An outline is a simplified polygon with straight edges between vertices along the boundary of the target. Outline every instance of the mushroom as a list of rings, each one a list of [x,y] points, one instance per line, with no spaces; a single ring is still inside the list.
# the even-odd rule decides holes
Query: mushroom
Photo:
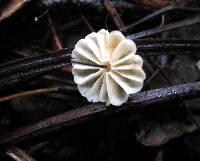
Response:
[[[132,40],[126,39],[124,35],[119,31],[113,31],[109,33],[107,30],[102,29],[96,33],[94,32],[88,35],[83,39],[79,40],[75,46],[75,48],[72,53],[72,65],[73,67],[72,72],[74,76],[74,80],[82,96],[86,97],[89,102],[106,102],[107,106],[111,104],[115,106],[119,106],[126,102],[130,94],[133,94],[141,90],[143,86],[143,82],[145,78],[145,74],[142,68],[143,60],[140,56],[135,54],[137,49],[136,44]]]

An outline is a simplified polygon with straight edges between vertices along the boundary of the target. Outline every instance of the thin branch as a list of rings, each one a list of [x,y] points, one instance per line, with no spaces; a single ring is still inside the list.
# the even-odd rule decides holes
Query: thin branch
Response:
[[[9,148],[6,152],[6,154],[16,161],[36,161],[36,160],[32,158],[29,154],[17,147],[13,147]]]
[[[183,98],[194,97],[200,94],[200,82],[195,82],[197,83],[193,83],[183,84],[181,85],[158,89],[142,92],[141,92],[131,95],[127,103],[125,105],[127,106],[121,106],[121,108],[114,108],[113,106],[112,111],[108,108],[102,103],[95,103],[63,113],[43,120],[32,125],[25,126],[15,130],[7,133],[0,136],[0,144],[4,144],[26,135],[55,126],[57,126],[61,124],[65,124],[67,126],[74,124],[87,119],[91,118],[96,114],[104,113],[109,114],[126,110],[133,110],[134,108],[147,105],[171,100],[176,99],[177,95],[178,95]]]
[[[50,16],[49,15],[48,13],[48,20],[50,27],[50,28],[52,32],[55,45],[55,48],[56,50],[63,49],[62,43],[61,42],[60,37],[59,37],[54,25]]]
[[[51,53],[47,53],[42,55],[37,56],[24,59],[22,59],[10,62],[3,64],[0,65],[0,90],[4,90],[12,88],[16,86],[25,82],[31,81],[35,78],[46,74],[57,69],[59,69],[63,67],[71,64],[71,54],[68,54],[68,50],[67,49],[63,49],[56,52]]]
[[[88,20],[82,13],[81,16],[81,17],[84,22],[90,31],[91,32],[95,32],[95,29],[94,28]]]
[[[156,69],[148,78],[145,82],[145,86],[149,85],[150,83],[155,77],[156,76],[157,76],[159,72],[160,74],[160,69]]]
[[[73,60],[70,61],[73,63],[75,63],[89,66],[101,68],[106,68],[107,66],[106,65],[102,65],[89,63],[84,63]]]
[[[182,105],[184,107],[191,119],[198,129],[200,128],[198,121],[196,120],[192,114],[191,110],[189,109],[182,98],[183,97],[181,97],[178,95],[177,94],[177,98]],[[171,81],[165,72],[163,68],[164,67],[161,67],[155,63],[153,61],[152,64],[153,62],[156,66],[158,70],[159,69],[161,73],[164,77],[170,86],[174,86],[173,85]]]
[[[119,15],[117,11],[114,6],[110,0],[104,0],[103,3],[105,7],[112,17],[113,20],[115,24],[119,29],[125,26],[124,25],[124,24]]]
[[[194,51],[200,51],[200,40],[194,40],[176,39],[163,39],[165,40],[159,39],[138,39],[140,40],[135,40],[136,46],[137,44],[138,51],[148,55],[152,54],[154,55],[167,53],[168,54],[181,54],[190,53]]]
[[[178,5],[174,4],[176,5],[165,6],[167,7],[161,8],[161,9],[156,11],[149,15],[148,15],[134,23],[126,26],[120,29],[122,32],[127,31],[127,30],[132,28],[140,24],[153,18],[163,14],[170,11],[177,10],[193,12],[200,12],[200,9],[198,8],[192,8],[184,6]]]
[[[78,25],[82,22],[82,19],[74,19],[76,20],[72,20],[63,24],[64,25],[59,26],[59,29],[60,31],[65,30],[68,28]]]
[[[13,100],[14,99],[20,98],[23,97],[38,95],[49,93],[55,92],[59,92],[58,91],[59,88],[57,87],[53,87],[51,88],[45,88],[33,90],[22,92],[12,95],[3,97],[0,98],[0,103]]]
[[[4,64],[0,64],[0,90],[6,90],[14,87],[25,82],[32,81],[34,78],[45,75],[54,70],[59,69],[66,66],[70,66],[71,62],[71,54],[68,53],[72,51],[68,49],[63,49],[52,53],[47,53],[37,56],[33,57],[29,57],[25,59],[16,60],[14,61],[8,62]],[[149,39],[151,40],[137,40],[135,41],[137,45],[138,51],[138,52],[149,55],[153,53],[158,55],[163,54],[187,54],[187,52],[187,51],[199,51],[200,47],[200,40],[182,40],[178,39],[172,40],[174,39],[162,40],[155,40]],[[105,66],[99,65],[96,66],[99,67],[105,68]],[[199,54],[199,52],[193,52],[193,54]],[[90,65],[94,66],[96,65],[92,64]],[[75,62],[78,63],[82,63],[80,62]],[[192,53],[188,52],[190,54]]]
[[[11,1],[7,2],[8,3],[6,7],[2,8],[0,12],[0,21],[1,21],[9,17],[17,11],[23,7],[31,1],[32,0],[9,0]]]
[[[131,104],[142,106],[160,102],[167,101],[174,99],[176,99],[177,95],[181,96],[179,97],[184,97],[195,96],[198,94],[200,94],[200,82],[195,82],[197,83],[190,83],[174,86],[152,90],[131,95],[128,103]]]
[[[52,142],[49,140],[43,142],[37,143],[34,145],[30,145],[32,146],[28,148],[27,151],[28,153],[32,155],[36,154],[41,151],[50,143]]]
[[[48,9],[45,11],[40,15],[35,17],[34,19],[35,21],[39,21],[41,18],[47,14],[48,14],[49,9],[48,11]]]
[[[200,23],[200,16],[197,16],[197,17],[186,19],[178,22],[167,24],[168,25],[159,26],[155,28],[144,31],[137,33],[127,36],[128,39],[130,39],[134,40],[140,38],[146,37],[149,36],[163,32],[175,29],[182,27],[183,27],[196,24],[199,23]]]

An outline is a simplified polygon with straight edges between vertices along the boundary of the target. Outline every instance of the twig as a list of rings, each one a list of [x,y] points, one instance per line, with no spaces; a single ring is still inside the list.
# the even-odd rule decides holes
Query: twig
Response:
[[[189,26],[189,25],[193,25],[200,22],[200,16],[197,16],[197,17],[186,19],[178,22],[167,24],[168,25],[159,26],[155,28],[144,31],[134,34],[127,36],[128,39],[130,39],[134,40],[140,38],[146,37],[149,36],[163,32],[175,29],[182,27]]]
[[[147,86],[153,79],[160,71],[160,69],[156,69],[150,76],[151,77],[147,77],[149,78],[145,81],[145,86]]]
[[[33,155],[38,153],[38,152],[43,150],[50,142],[51,144],[50,140],[46,140],[48,141],[41,142],[35,145],[30,145],[32,146],[28,148],[27,151],[29,154]]]
[[[104,0],[103,3],[105,7],[112,17],[113,20],[116,25],[119,29],[125,26],[124,25],[124,24],[119,15],[113,4],[109,1],[111,0]]]
[[[9,148],[6,152],[6,154],[12,158],[16,161],[35,161],[35,159],[34,159],[28,154],[24,151],[17,147],[13,147]]]
[[[94,28],[88,20],[82,13],[81,16],[81,17],[84,22],[90,31],[91,32],[95,32],[95,29]]]
[[[9,17],[17,11],[23,7],[31,1],[32,0],[11,0],[6,3],[8,3],[7,6],[2,9],[1,8],[0,15],[0,21],[1,21]]]
[[[176,39],[163,39],[165,40],[159,39],[138,39],[140,40],[135,40],[136,46],[137,44],[138,51],[148,55],[151,54],[155,55],[159,53],[161,54],[164,53],[166,54],[166,52],[169,54],[180,54],[178,55],[185,54],[186,52],[190,53],[194,51],[194,50],[199,51],[200,51],[200,40],[194,40]]]
[[[198,8],[191,8],[183,6],[177,5],[169,5],[171,6],[167,6],[163,8],[160,8],[162,9],[156,11],[149,15],[148,15],[134,23],[124,27],[120,29],[122,32],[127,31],[127,30],[136,26],[155,17],[156,17],[170,11],[175,10],[179,10],[193,12],[200,12],[200,9]]]
[[[77,25],[81,23],[82,21],[82,19],[76,19],[78,20],[73,20],[64,24],[58,28],[60,29],[58,30],[64,30],[70,27],[76,26]]]
[[[55,45],[55,48],[56,50],[63,49],[63,47],[60,39],[54,26],[50,16],[49,15],[48,13],[48,19],[50,27],[52,32]]]
[[[180,97],[184,97],[193,96],[200,93],[200,82],[195,82],[197,83],[191,83],[174,86],[169,87],[165,88],[157,89],[144,92],[139,92],[141,93],[134,94],[130,96],[130,101],[127,103],[133,104],[137,104],[141,106],[150,104],[160,102],[167,101],[173,99],[175,99],[178,94]]]
[[[78,61],[72,60],[71,61],[71,62],[84,65],[96,67],[101,68],[106,68],[107,66],[106,65],[102,65],[89,63],[83,63]]]
[[[187,112],[189,116],[198,129],[200,128],[199,124],[196,120],[192,114],[191,110],[189,109],[182,98],[183,97],[181,97],[178,95],[177,94],[177,98]],[[150,62],[155,65],[157,68],[157,70],[151,75],[156,76],[153,74],[157,74],[158,72],[162,72],[161,73],[164,77],[170,86],[174,86],[173,85],[171,81],[163,69],[165,67],[163,66],[156,65],[158,64],[153,61]],[[149,82],[149,79],[148,80]]]
[[[9,89],[15,87],[20,84],[30,81],[39,76],[45,75],[46,74],[57,69],[59,69],[70,64],[71,62],[71,54],[67,54],[68,50],[67,49],[63,49],[56,52],[50,53],[48,53],[44,55],[37,56],[30,58],[22,59],[15,61],[10,62],[3,64],[0,65],[0,90],[4,90]]]
[[[32,133],[38,131],[55,126],[62,124],[68,125],[68,126],[79,122],[93,117],[96,114],[104,113],[109,114],[126,110],[131,110],[135,109],[132,107],[138,107],[156,103],[161,102],[167,101],[175,99],[178,95],[181,97],[185,98],[190,97],[194,97],[198,94],[200,93],[200,82],[195,82],[197,83],[191,83],[175,86],[164,88],[152,90],[144,92],[141,92],[131,95],[128,101],[125,105],[127,105],[120,108],[112,108],[112,110],[109,110],[104,104],[100,103],[95,103],[76,109],[48,118],[32,125],[29,125],[15,130],[7,133],[0,136],[0,144],[3,144],[14,140],[18,138]]]
[[[40,15],[35,17],[34,19],[36,22],[40,20],[41,18],[47,14],[49,10],[47,10]]]
[[[58,89],[60,88],[54,87],[50,88],[45,88],[33,90],[22,92],[12,95],[3,97],[0,98],[0,103],[13,100],[14,99],[15,99],[23,97],[38,95],[49,93],[56,92],[58,92]]]
[[[177,96],[177,97],[180,102],[183,106],[187,112],[189,116],[198,129],[200,128],[200,126],[198,122],[194,117],[191,111],[188,106],[187,106],[182,98],[178,95]],[[160,67],[156,64],[158,68],[161,72],[162,74],[165,78],[170,86],[172,86],[173,85],[171,81],[168,77],[166,73],[164,72],[163,68]]]
[[[54,70],[59,69],[63,67],[71,64],[71,54],[69,54],[69,49],[63,49],[52,53],[48,53],[41,55],[27,58],[5,63],[0,65],[0,90],[4,90],[9,89],[15,87],[20,84],[33,80],[36,77],[42,76]],[[187,54],[184,52],[191,51],[196,51],[200,49],[200,40],[182,40],[178,39],[174,40],[173,39],[169,40],[136,40],[137,48],[138,48],[138,52],[140,52],[144,55],[149,55],[153,53],[158,55],[163,54]],[[192,52],[195,54],[199,54],[199,52]],[[99,67],[106,67],[104,66],[99,66],[97,65]],[[91,64],[92,66],[96,66],[92,64]],[[78,62],[76,63],[80,63],[82,62]],[[162,52],[159,51],[164,51]]]

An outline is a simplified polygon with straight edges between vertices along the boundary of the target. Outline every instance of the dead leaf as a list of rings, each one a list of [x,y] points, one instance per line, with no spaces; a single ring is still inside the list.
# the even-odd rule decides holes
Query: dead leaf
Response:
[[[190,133],[196,130],[197,130],[197,126],[188,118],[187,114],[182,114],[178,113],[181,111],[174,111],[168,110],[170,111],[157,111],[151,112],[151,116],[143,116],[138,120],[137,130],[135,133],[137,140],[144,145],[149,146],[159,146],[166,143],[172,139],[179,137],[185,134]]]

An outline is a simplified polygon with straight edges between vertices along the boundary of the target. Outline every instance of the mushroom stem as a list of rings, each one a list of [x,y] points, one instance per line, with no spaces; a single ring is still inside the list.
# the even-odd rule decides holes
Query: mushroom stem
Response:
[[[73,63],[80,64],[89,66],[102,68],[106,69],[108,67],[105,65],[93,64],[80,62],[73,60],[70,61]]]

